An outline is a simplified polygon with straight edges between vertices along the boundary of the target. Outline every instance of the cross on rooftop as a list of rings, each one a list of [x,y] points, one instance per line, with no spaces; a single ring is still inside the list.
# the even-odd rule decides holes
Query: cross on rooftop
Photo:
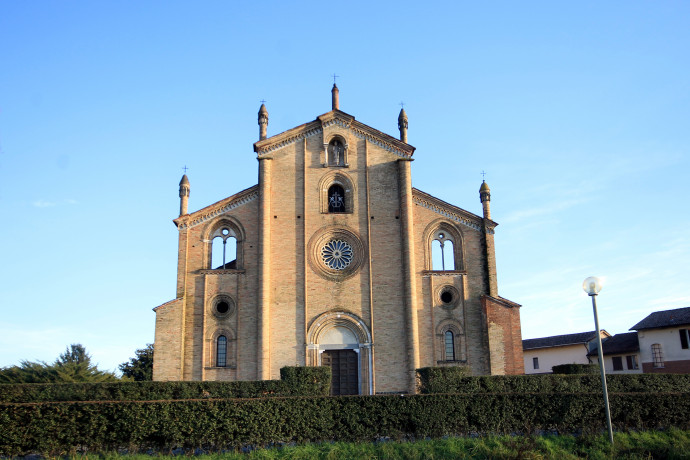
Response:
[[[262,99],[261,101],[260,99],[260,101],[263,105],[266,101]]]
[[[485,178],[486,173],[482,170],[481,174],[483,177],[483,181]]]
[[[404,102],[402,101],[398,104],[400,105],[403,110],[404,108]]]
[[[183,169],[185,174],[186,174],[186,173],[189,168],[185,166],[181,169]]]
[[[333,75],[334,81],[334,86],[336,83],[336,78],[340,77],[334,73]]]

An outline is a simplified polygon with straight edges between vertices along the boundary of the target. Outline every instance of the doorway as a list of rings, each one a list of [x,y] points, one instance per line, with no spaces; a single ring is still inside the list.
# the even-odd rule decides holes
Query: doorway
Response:
[[[341,349],[339,350],[325,350],[322,354],[322,365],[330,367],[332,376],[331,393],[332,396],[343,395],[355,395],[359,394],[359,369],[358,371],[359,358],[358,354],[353,350],[349,349]]]

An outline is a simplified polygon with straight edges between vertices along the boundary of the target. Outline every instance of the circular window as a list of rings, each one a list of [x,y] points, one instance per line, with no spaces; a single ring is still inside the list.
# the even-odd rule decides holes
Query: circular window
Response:
[[[218,297],[213,301],[212,308],[213,313],[217,318],[222,318],[226,317],[234,312],[235,306],[234,301],[228,296],[223,295]]]
[[[224,235],[224,236],[229,234],[229,229],[225,228],[224,227],[221,231],[222,235]]]
[[[311,238],[308,245],[308,262],[313,271],[324,278],[335,281],[341,281],[351,276],[360,269],[365,259],[365,249],[360,239],[354,232],[344,228],[326,228],[315,233]]]
[[[451,291],[443,291],[440,296],[441,300],[444,304],[448,304],[452,303],[453,299],[453,295]]]
[[[460,296],[458,290],[454,286],[450,285],[444,285],[436,290],[437,296],[437,305],[449,309],[454,309],[458,304]]]
[[[352,261],[353,253],[352,247],[345,241],[339,240],[330,240],[321,250],[321,255],[324,262],[329,268],[336,270],[342,270],[348,267]]]

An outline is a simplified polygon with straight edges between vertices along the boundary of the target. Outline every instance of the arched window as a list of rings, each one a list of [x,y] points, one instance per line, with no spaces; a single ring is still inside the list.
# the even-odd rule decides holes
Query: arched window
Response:
[[[346,148],[345,144],[339,139],[332,139],[328,146],[328,166],[345,166],[345,162]]]
[[[212,241],[212,253],[211,268],[216,269],[237,269],[237,240],[232,231],[228,227],[223,227],[218,234]]]
[[[221,335],[217,338],[216,345],[216,367],[227,367],[227,339],[225,335]]]
[[[448,361],[455,361],[455,352],[454,335],[452,331],[449,330],[444,333],[445,355],[445,359]]]
[[[437,271],[456,270],[455,256],[455,249],[452,237],[447,231],[440,230],[434,233],[431,245],[431,269]]]
[[[345,192],[342,186],[338,184],[333,184],[328,190],[328,213],[342,213],[346,212],[345,196]]]

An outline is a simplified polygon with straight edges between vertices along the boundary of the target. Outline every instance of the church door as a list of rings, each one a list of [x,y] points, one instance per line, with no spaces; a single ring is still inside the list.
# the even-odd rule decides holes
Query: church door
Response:
[[[332,380],[331,391],[331,395],[335,396],[340,395],[355,395],[359,394],[358,387],[359,378],[358,365],[358,355],[355,351],[346,349],[340,350],[325,350],[322,354],[322,365],[331,367]]]

